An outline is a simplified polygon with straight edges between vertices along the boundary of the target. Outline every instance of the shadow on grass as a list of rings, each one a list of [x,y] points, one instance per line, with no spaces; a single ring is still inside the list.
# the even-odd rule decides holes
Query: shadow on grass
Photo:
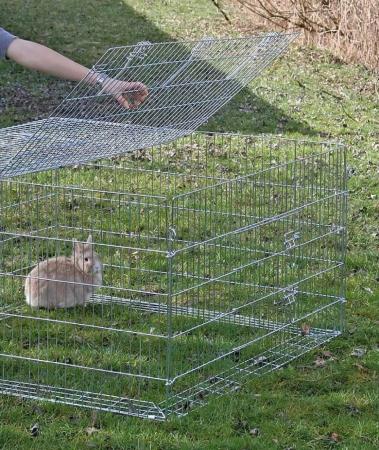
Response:
[[[320,135],[318,131],[312,128],[305,122],[301,122],[284,113],[281,109],[274,106],[264,100],[260,97],[252,93],[249,88],[245,88],[227,105],[206,124],[201,129],[211,131],[226,132],[248,134],[257,134],[298,133],[303,135],[312,136]]]
[[[2,4],[2,26],[20,37],[40,42],[88,66],[92,65],[104,52],[109,47],[132,44],[144,40],[155,42],[172,40],[170,36],[151,23],[148,19],[126,4],[109,0],[83,0],[79,2],[75,0],[66,0],[59,2],[52,0],[31,0],[26,3],[22,0],[5,0]],[[44,117],[56,107],[71,88],[70,83],[59,81],[29,72],[9,62],[0,62],[0,110],[3,114],[0,125],[5,126]],[[295,132],[307,135],[317,134],[306,124],[295,120],[276,107],[257,96],[253,95],[249,89],[244,89],[230,104],[226,106],[202,128],[215,131],[226,131],[246,133],[266,133]],[[245,106],[245,97],[249,97],[249,106]]]

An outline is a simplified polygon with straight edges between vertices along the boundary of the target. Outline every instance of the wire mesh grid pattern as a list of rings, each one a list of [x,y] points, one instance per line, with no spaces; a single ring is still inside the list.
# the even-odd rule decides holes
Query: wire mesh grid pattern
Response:
[[[64,403],[163,421],[172,414],[183,415],[218,395],[238,390],[245,379],[273,371],[340,334],[343,324],[346,203],[345,150],[340,144],[303,142],[274,138],[196,133],[169,143],[133,151],[122,157],[85,163],[75,168],[63,168],[1,180],[0,190],[0,282],[1,372],[0,391],[5,394]],[[102,261],[102,283],[94,283],[89,300],[72,308],[47,309],[31,307],[25,303],[24,287],[31,270],[42,260],[72,255],[73,240],[91,247]],[[39,274],[36,281],[46,282],[46,275]],[[93,237],[91,244],[85,244],[89,235]]]
[[[49,118],[0,130],[0,178],[38,171],[116,155],[166,142],[190,133],[201,125],[284,52],[292,40],[296,38],[296,33],[267,33],[246,38],[230,39],[204,38],[200,41],[159,43],[141,42],[136,45],[109,49],[94,66],[92,71],[69,94]],[[100,73],[113,79],[124,81],[140,81],[149,88],[149,97],[139,108],[127,110],[114,101],[113,96],[88,82],[95,73]]]

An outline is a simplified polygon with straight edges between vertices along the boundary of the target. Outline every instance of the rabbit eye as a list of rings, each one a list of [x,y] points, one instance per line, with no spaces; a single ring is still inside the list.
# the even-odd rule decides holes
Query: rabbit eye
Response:
[[[86,256],[85,261],[88,262],[89,258],[87,257]]]

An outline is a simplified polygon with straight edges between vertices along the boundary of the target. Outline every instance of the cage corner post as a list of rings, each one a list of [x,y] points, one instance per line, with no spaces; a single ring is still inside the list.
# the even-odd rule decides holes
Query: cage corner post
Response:
[[[172,347],[173,331],[172,322],[173,294],[174,296],[173,287],[173,261],[175,257],[175,249],[176,231],[173,225],[174,208],[171,208],[171,224],[168,228],[167,235],[167,315],[166,319],[167,323],[166,337],[167,341],[166,350],[166,396],[165,403],[168,404],[168,401],[172,394],[173,379],[172,370],[173,363],[172,358]]]
[[[347,149],[344,144],[340,144],[341,154],[343,161],[341,165],[342,171],[342,187],[341,217],[341,231],[342,235],[341,242],[342,253],[341,258],[342,263],[341,268],[341,286],[340,299],[341,297],[340,306],[340,314],[339,321],[340,333],[344,333],[346,324],[345,317],[345,307],[347,295],[347,273],[346,269],[347,247],[347,242],[348,236],[347,232],[348,210],[348,197],[347,174]]]

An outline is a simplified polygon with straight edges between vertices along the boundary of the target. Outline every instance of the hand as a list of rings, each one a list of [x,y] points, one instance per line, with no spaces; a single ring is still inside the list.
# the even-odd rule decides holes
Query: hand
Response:
[[[89,84],[94,85],[99,81],[97,73],[42,45],[18,38],[12,41],[7,50],[7,56],[13,60],[28,68],[33,69],[65,79],[76,81],[86,80]],[[117,78],[107,78],[101,84],[101,93],[105,92],[113,96],[119,104],[125,108],[137,108],[146,98],[148,94],[147,86],[140,82],[127,82],[119,80]]]
[[[103,91],[109,94],[111,94],[120,105],[127,109],[133,109],[137,108],[140,104],[144,102],[148,95],[148,89],[143,83],[139,82],[129,82],[121,81],[116,79],[108,78],[104,84]]]

